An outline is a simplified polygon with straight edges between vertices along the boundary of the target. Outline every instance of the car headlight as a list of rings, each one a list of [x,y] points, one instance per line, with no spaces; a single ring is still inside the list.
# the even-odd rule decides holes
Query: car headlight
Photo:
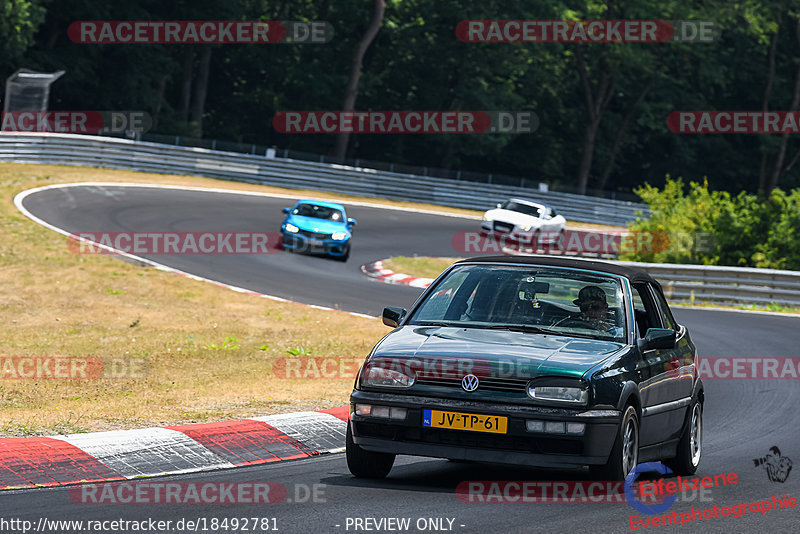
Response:
[[[372,366],[368,366],[363,372],[360,382],[360,386],[407,388],[412,386],[415,382],[415,376],[410,375],[396,370]]]
[[[342,231],[339,231],[332,233],[331,238],[334,240],[343,240],[347,238],[347,233]]]
[[[534,226],[528,225],[523,225],[519,226],[520,230],[526,232],[530,231],[533,227]]]
[[[285,229],[286,231],[291,233],[295,233],[299,232],[299,228],[291,223],[287,223],[286,225],[285,223]]]
[[[532,381],[528,386],[528,394],[532,399],[541,401],[559,403],[578,405],[587,405],[589,394],[587,387],[562,385],[547,383],[539,383]]]
[[[485,213],[482,220],[485,221],[489,221],[493,220],[487,215]]]

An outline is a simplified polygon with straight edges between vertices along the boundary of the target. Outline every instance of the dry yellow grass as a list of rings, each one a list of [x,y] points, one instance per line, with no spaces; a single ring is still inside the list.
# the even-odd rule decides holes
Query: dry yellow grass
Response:
[[[27,357],[82,357],[147,359],[150,371],[145,378],[82,380],[36,379],[18,380],[0,379],[0,436],[38,435],[210,421],[345,405],[353,382],[352,378],[308,380],[276,378],[271,371],[273,361],[290,356],[287,351],[334,358],[362,359],[387,329],[377,321],[244,294],[149,268],[138,267],[107,256],[74,255],[68,251],[65,238],[23,217],[12,204],[14,195],[26,189],[47,184],[88,181],[164,183],[301,194],[297,192],[203,179],[73,167],[0,164],[0,182],[3,192],[0,216],[5,238],[0,243],[0,359]]]

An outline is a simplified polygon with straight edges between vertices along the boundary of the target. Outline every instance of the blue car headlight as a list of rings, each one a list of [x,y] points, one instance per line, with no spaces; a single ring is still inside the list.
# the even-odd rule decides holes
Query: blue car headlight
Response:
[[[331,238],[334,240],[338,241],[346,239],[348,236],[347,232],[342,231],[338,231],[333,233],[332,232]]]
[[[295,233],[299,232],[299,228],[296,226],[290,223],[286,223],[284,228],[287,232],[291,233]]]

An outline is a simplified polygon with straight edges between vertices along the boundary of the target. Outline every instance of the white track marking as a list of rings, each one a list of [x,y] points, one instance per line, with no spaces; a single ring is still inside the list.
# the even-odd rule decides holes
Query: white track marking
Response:
[[[249,418],[264,422],[276,428],[285,434],[292,437],[302,443],[319,452],[326,452],[331,453],[344,451],[343,445],[345,441],[346,423],[340,419],[330,414],[315,412],[298,412],[294,413]]]
[[[134,430],[122,430],[60,436],[53,437],[79,448],[127,478],[185,473],[235,467],[231,463],[213,453],[201,444],[180,432],[164,428],[147,428]]]

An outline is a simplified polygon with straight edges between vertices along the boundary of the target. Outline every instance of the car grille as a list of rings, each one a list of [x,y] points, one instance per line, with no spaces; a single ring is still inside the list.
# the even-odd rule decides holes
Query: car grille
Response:
[[[526,393],[527,386],[529,379],[525,378],[483,377],[479,377],[479,385],[477,391],[498,391],[516,393]],[[426,377],[417,379],[415,383],[423,385],[458,388],[462,387],[462,377]]]
[[[325,233],[309,232],[311,231],[300,230],[298,233],[303,236],[315,239],[326,239],[330,238],[331,234]]]
[[[496,221],[494,221],[493,226],[494,231],[501,232],[509,232],[513,230],[514,226],[515,225],[507,223]]]

